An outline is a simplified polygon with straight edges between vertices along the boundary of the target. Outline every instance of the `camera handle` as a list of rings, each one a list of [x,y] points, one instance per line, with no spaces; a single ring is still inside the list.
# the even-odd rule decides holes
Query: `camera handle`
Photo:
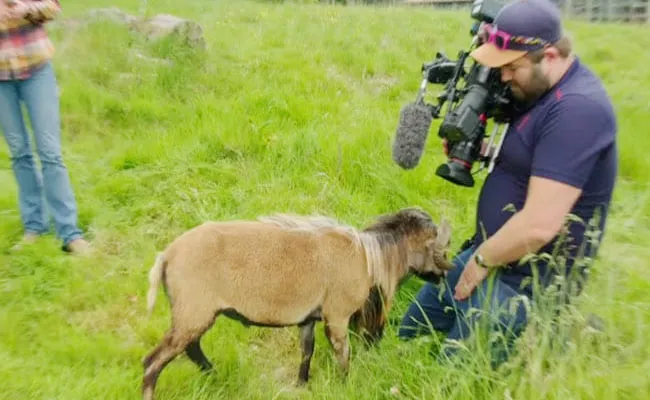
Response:
[[[509,128],[509,123],[497,123],[494,127],[490,136],[490,138],[486,146],[487,155],[485,158],[483,164],[485,168],[487,162],[487,172],[488,174],[492,172],[494,168],[496,160],[499,154]],[[500,136],[496,147],[493,152],[492,150],[493,146],[496,136]]]
[[[500,139],[494,154],[491,158],[490,163],[488,167],[488,173],[491,173],[494,167],[496,159],[498,156],[502,147],[504,140],[509,128],[509,123],[505,123],[504,125],[503,123],[503,128],[500,137]]]
[[[423,102],[424,96],[426,92],[426,87],[428,83],[428,81],[426,77],[422,80],[417,94],[415,103],[418,104],[422,104]]]

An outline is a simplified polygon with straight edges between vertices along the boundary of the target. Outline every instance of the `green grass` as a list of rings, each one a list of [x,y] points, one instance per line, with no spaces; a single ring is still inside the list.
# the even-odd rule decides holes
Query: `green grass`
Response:
[[[97,255],[90,260],[65,256],[52,236],[15,255],[5,253],[22,234],[7,146],[0,148],[0,399],[119,399],[138,398],[142,373],[140,361],[168,328],[168,306],[161,298],[152,319],[145,318],[146,277],[155,253],[184,230],[208,219],[250,218],[275,212],[320,213],[361,227],[379,214],[415,204],[431,212],[436,220],[445,215],[453,221],[455,247],[472,232],[477,189],[458,188],[435,176],[434,169],[445,158],[433,129],[418,169],[403,172],[391,161],[390,148],[400,108],[414,97],[420,81],[419,68],[442,48],[451,56],[469,44],[470,19],[466,13],[435,12],[430,10],[299,5],[238,1],[150,1],[148,14],[169,13],[198,20],[203,26],[209,49],[197,56],[165,43],[147,43],[122,27],[106,22],[81,26],[74,32],[53,24],[50,30],[58,50],[55,61],[62,97],[64,156],[74,185],[82,226],[96,246]],[[521,366],[494,372],[487,368],[479,351],[469,366],[438,366],[429,353],[433,338],[400,345],[391,326],[381,347],[367,352],[354,342],[351,372],[346,384],[339,380],[337,366],[319,325],[310,388],[293,388],[300,356],[296,329],[246,329],[234,321],[219,319],[202,343],[217,372],[205,377],[183,356],[171,363],[161,376],[157,390],[160,399],[255,399],[510,398],[517,399],[650,398],[650,349],[647,338],[650,334],[648,259],[650,192],[645,174],[650,168],[649,114],[650,110],[650,40],[644,27],[585,24],[573,20],[568,24],[581,57],[602,76],[619,113],[620,175],[605,241],[590,284],[580,303],[578,318],[594,311],[606,322],[606,331],[598,336],[579,329],[563,351],[550,352],[540,344],[550,337],[528,335],[522,343]],[[420,282],[414,278],[401,291],[391,316],[398,319]],[[91,6],[81,0],[64,2],[66,19],[80,17]],[[93,7],[116,5],[133,14],[139,11],[140,1],[95,1]],[[172,64],[155,64],[135,54],[171,59]]]

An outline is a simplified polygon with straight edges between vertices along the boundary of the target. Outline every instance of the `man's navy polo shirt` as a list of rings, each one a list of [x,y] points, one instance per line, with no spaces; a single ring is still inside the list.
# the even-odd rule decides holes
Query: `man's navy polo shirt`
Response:
[[[518,211],[522,209],[526,198],[530,176],[543,177],[563,182],[582,189],[583,193],[571,212],[585,223],[571,222],[569,244],[565,238],[561,247],[568,258],[566,265],[571,266],[576,255],[583,242],[587,245],[588,239],[584,237],[585,228],[597,209],[600,214],[599,228],[603,232],[617,173],[616,120],[612,104],[599,79],[577,57],[563,78],[530,109],[525,113],[513,120],[509,128],[493,172],[488,176],[480,192],[476,218],[476,243],[480,244],[485,235],[492,236],[513,214],[513,210],[504,209],[510,204]],[[530,264],[519,265],[514,261],[509,267],[501,270],[501,280],[519,290],[523,279],[533,276]],[[541,277],[547,276],[548,268],[538,260],[536,264]],[[556,238],[537,253],[552,253]],[[596,255],[596,248],[588,246],[586,255],[592,257]],[[543,279],[541,283],[545,286],[549,279]],[[531,293],[529,286],[525,291]]]

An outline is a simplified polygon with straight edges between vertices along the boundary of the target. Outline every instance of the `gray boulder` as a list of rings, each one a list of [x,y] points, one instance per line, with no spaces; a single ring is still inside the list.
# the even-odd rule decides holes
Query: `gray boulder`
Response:
[[[204,33],[202,27],[194,21],[177,17],[169,14],[159,14],[147,19],[137,20],[131,24],[137,31],[145,35],[149,40],[156,40],[167,37],[174,36],[193,48],[205,49],[206,45],[204,37]]]
[[[159,14],[148,18],[131,15],[123,11],[116,7],[102,8],[92,9],[87,12],[86,17],[81,20],[74,21],[65,21],[64,26],[69,27],[78,27],[79,23],[84,24],[105,20],[124,25],[137,32],[145,36],[146,40],[157,40],[169,37],[172,37],[193,48],[204,50],[207,46],[204,37],[204,32],[200,24],[194,21],[167,14]]]

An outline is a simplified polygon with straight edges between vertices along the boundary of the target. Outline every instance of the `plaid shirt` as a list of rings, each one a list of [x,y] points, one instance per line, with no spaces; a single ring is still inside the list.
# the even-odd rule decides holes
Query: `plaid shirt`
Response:
[[[54,18],[61,9],[59,0],[22,0],[29,5],[28,14],[23,18],[18,19],[0,20],[0,81],[23,79],[29,78],[34,70],[41,66],[53,57],[55,50],[44,27],[44,23]]]

